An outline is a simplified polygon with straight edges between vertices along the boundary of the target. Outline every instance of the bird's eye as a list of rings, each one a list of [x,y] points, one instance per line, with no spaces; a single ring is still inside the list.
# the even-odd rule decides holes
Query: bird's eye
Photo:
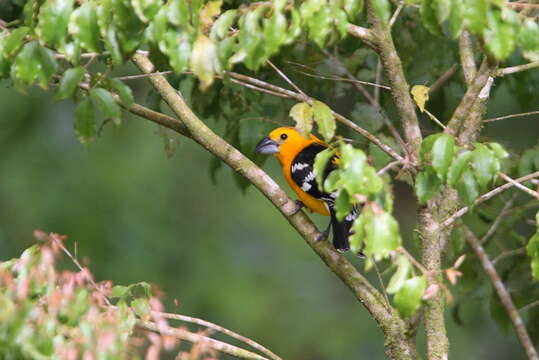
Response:
[[[286,140],[288,136],[287,134],[281,134],[280,138],[283,140]]]

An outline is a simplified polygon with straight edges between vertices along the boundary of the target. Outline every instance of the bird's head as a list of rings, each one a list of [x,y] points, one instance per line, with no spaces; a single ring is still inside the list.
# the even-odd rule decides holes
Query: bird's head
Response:
[[[315,141],[320,141],[318,138],[311,134],[309,134],[309,138],[304,137],[299,131],[292,127],[280,127],[270,132],[268,136],[263,138],[256,146],[256,152],[263,154],[271,154],[278,157],[282,153],[288,153],[295,154],[298,150]]]

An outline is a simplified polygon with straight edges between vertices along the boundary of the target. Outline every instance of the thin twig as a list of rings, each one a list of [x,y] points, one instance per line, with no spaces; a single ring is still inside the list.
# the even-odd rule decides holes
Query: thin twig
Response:
[[[525,255],[526,253],[526,247],[522,247],[517,249],[504,251],[491,261],[495,265],[500,261],[508,257],[514,256],[517,255]]]
[[[377,171],[377,175],[381,175],[388,171],[389,170],[401,164],[401,162],[399,161],[392,161],[379,170]]]
[[[380,272],[377,264],[374,258],[374,256],[371,256],[371,260],[381,288],[385,299],[386,305],[386,309],[391,312],[391,305],[389,299],[384,282]]]
[[[510,188],[515,185],[512,183],[508,182],[484,194],[474,201],[473,206],[475,206],[489,199]],[[468,212],[470,206],[465,206],[454,213],[439,225],[443,228],[450,225],[459,218]],[[521,183],[526,182],[532,179],[539,177],[539,171],[538,171],[514,180],[517,183]]]
[[[82,273],[86,274],[86,278],[89,282],[92,287],[102,295],[104,300],[108,304],[106,305],[112,306],[112,305],[106,294],[103,291],[95,282],[93,278],[88,269],[83,267],[79,262],[64,245],[60,238],[60,236],[56,234],[51,234],[50,237],[54,242],[72,261],[76,266]]]
[[[533,115],[539,115],[539,111],[531,111],[533,112],[529,112],[514,114],[498,117],[484,120],[485,123],[490,122],[498,121],[512,118],[528,116]]]
[[[499,174],[501,178],[512,184],[521,190],[536,198],[537,199],[539,199],[539,193],[530,189],[516,181],[507,175],[505,174],[500,172]]]
[[[529,310],[534,307],[539,306],[539,300],[537,300],[531,303],[526,305],[519,309],[519,312],[524,312]]]
[[[243,342],[255,349],[263,353],[272,359],[277,360],[282,360],[281,358],[272,352],[268,349],[254,341],[246,337],[236,333],[228,329],[218,325],[202,319],[197,318],[179,314],[168,313],[162,312],[152,311],[155,315],[169,319],[177,320],[191,323],[203,326],[222,333],[227,335],[233,338]]]
[[[430,119],[434,121],[434,122],[445,130],[446,128],[446,126],[442,123],[431,113],[426,109],[424,109],[424,112],[428,115]]]
[[[391,29],[396,21],[400,13],[404,6],[404,1],[400,1],[399,5],[393,14],[389,22],[389,28]]]
[[[382,71],[383,70],[382,63],[380,58],[378,58],[378,60],[376,70],[376,74],[375,81],[376,83],[380,83],[381,79]],[[374,90],[374,99],[377,108],[381,108],[380,103],[380,90],[377,86]],[[389,86],[388,89],[390,89]]]
[[[434,93],[445,85],[446,82],[451,79],[458,69],[458,65],[457,64],[453,64],[450,68],[441,75],[429,88],[429,94],[433,94]]]
[[[406,145],[403,139],[385,112],[380,105],[376,100],[367,90],[362,84],[355,82],[353,84],[358,91],[365,96],[365,97],[369,102],[379,113],[383,119],[384,123],[391,133],[395,140],[399,145],[408,158],[409,157]],[[351,80],[357,80],[354,76],[344,65],[337,57],[331,54],[325,49],[321,49],[322,52],[335,63],[338,69],[343,73]]]
[[[269,60],[267,60],[267,62],[283,79],[289,84],[299,93],[306,99],[310,98],[293,82],[277,67]]]
[[[167,75],[172,74],[175,72],[173,71],[159,71],[161,72],[156,72],[149,74],[143,74],[131,75],[127,76],[115,77],[115,79],[121,80],[123,81],[128,80],[132,80],[150,77],[152,76],[163,75]]]
[[[352,121],[341,115],[333,111],[333,114],[336,120],[360,134],[372,142],[395,159],[400,161],[403,163],[408,163],[405,159],[397,153],[389,146],[384,143],[374,135],[359,126]],[[305,101],[312,103],[313,99],[307,97],[291,90],[288,90],[252,77],[241,74],[230,72],[229,75],[234,78],[246,83],[254,85],[260,88],[264,88],[274,92],[283,94],[299,101]]]
[[[507,313],[510,318],[516,333],[526,353],[529,360],[538,360],[539,358],[519,313],[513,302],[509,293],[498,274],[492,262],[474,234],[466,227],[464,227],[465,236],[469,245],[473,250],[480,261],[493,286]]]
[[[490,237],[495,233],[499,226],[503,218],[507,214],[507,210],[511,207],[514,201],[515,196],[513,196],[509,201],[505,203],[504,207],[502,209],[499,213],[492,225],[490,226],[488,230],[480,240],[480,244],[483,245],[487,242]]]
[[[523,71],[536,68],[539,67],[539,61],[529,63],[515,66],[500,69],[496,71],[496,76],[503,76]]]
[[[380,84],[379,83],[378,81],[374,82],[375,83],[361,80],[345,78],[334,76],[327,76],[315,74],[313,74],[298,70],[292,70],[294,71],[301,74],[311,77],[316,78],[327,80],[347,82],[360,84],[375,87],[375,92],[376,90],[381,88],[387,90],[392,89],[388,86]]]
[[[203,343],[220,352],[229,354],[240,358],[258,360],[269,360],[269,359],[249,351],[227,343],[202,335],[193,333],[183,329],[174,328],[167,326],[162,326],[152,322],[140,320],[136,322],[138,326],[144,329],[166,335],[172,336],[195,344],[198,343]]]

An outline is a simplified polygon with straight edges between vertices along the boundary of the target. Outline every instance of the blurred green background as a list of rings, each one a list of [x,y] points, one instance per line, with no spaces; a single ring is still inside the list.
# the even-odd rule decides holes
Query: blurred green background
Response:
[[[73,134],[73,104],[69,102],[53,103],[50,96],[38,89],[24,96],[3,83],[0,88],[0,258],[4,260],[16,256],[33,243],[32,230],[39,229],[69,235],[68,246],[76,249],[78,257],[86,259],[97,280],[109,279],[118,284],[146,281],[156,285],[164,292],[168,311],[199,317],[217,323],[254,339],[286,359],[311,360],[334,359],[385,359],[382,334],[366,311],[291,228],[285,220],[260,193],[250,187],[244,195],[233,182],[229,168],[219,171],[217,184],[212,183],[208,170],[209,154],[188,140],[182,138],[173,157],[167,158],[157,126],[134,117],[127,117],[120,127],[106,126],[99,138],[89,146],[82,146]],[[452,359],[518,359],[524,356],[511,330],[503,333],[490,320],[489,305],[472,298],[459,308],[463,326],[454,323],[451,306],[447,313]],[[539,132],[536,119],[525,118],[488,125],[487,136],[493,136],[514,151],[535,143]],[[413,228],[415,203],[406,186],[400,183],[397,189],[396,212],[406,237],[410,238]],[[526,106],[514,103],[507,89],[498,88],[488,115],[506,114],[527,110]],[[276,161],[272,158],[264,166],[278,182],[284,185]],[[326,219],[313,215],[318,224],[325,225]],[[361,259],[351,259],[362,269]]]

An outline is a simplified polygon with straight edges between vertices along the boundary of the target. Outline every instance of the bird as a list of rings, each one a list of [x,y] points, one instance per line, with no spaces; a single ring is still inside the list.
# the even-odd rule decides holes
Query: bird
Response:
[[[333,232],[333,247],[340,252],[344,252],[350,249],[348,238],[351,234],[351,227],[358,214],[358,208],[354,207],[350,213],[341,221],[337,219],[334,204],[338,192],[327,193],[321,190],[318,185],[314,171],[315,158],[318,153],[328,148],[328,145],[311,133],[306,138],[295,127],[280,127],[271,131],[268,136],[262,138],[256,146],[255,151],[262,154],[272,155],[278,159],[282,167],[284,176],[289,185],[299,198],[297,212],[304,206],[313,212],[326,216],[330,216],[330,222],[321,237],[328,238],[330,227]],[[338,168],[339,158],[336,154],[327,164],[323,174],[323,180],[333,171]]]

